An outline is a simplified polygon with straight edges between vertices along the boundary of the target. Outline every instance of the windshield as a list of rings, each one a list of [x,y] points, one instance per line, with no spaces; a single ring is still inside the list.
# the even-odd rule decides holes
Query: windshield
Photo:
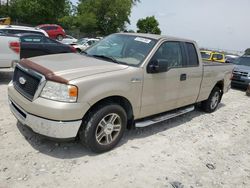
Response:
[[[211,53],[209,52],[201,52],[202,59],[210,59],[211,55]]]
[[[105,56],[114,59],[116,62],[133,66],[137,66],[143,62],[146,57],[152,49],[156,43],[156,40],[147,38],[129,35],[121,34],[112,34],[102,40],[95,45],[87,49],[86,52],[88,55],[95,56]]]
[[[242,57],[238,58],[235,62],[234,60],[234,64],[239,65],[250,66],[250,57]]]

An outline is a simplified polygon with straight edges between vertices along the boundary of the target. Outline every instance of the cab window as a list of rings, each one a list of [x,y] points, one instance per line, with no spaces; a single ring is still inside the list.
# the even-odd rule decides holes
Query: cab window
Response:
[[[159,48],[157,51],[154,55],[152,59],[152,60],[156,60],[164,62],[166,62],[168,69],[171,68],[175,68],[182,67],[183,65],[183,60],[181,47],[180,42],[164,42]]]
[[[188,56],[187,66],[197,66],[199,65],[199,61],[196,48],[195,48],[194,44],[190,43],[184,43],[186,44],[186,48]]]

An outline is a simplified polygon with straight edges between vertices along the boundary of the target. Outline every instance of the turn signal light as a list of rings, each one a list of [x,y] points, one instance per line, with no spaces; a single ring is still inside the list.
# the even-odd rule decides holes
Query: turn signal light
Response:
[[[68,89],[69,92],[69,96],[72,97],[77,97],[78,95],[78,88],[75,86],[70,85]]]

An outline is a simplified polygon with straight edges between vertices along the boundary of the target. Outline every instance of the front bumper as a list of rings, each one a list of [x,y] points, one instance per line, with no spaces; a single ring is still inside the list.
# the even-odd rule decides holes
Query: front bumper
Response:
[[[9,105],[11,110],[14,115],[22,124],[26,125],[32,129],[35,132],[42,135],[54,138],[65,139],[72,138],[76,137],[78,131],[80,127],[82,122],[81,120],[73,121],[58,121],[50,120],[30,114],[28,113],[24,110],[12,100],[9,97]]]
[[[247,88],[250,83],[250,79],[248,78],[243,78],[245,79],[242,78],[237,80],[234,79],[233,78],[231,82],[232,86],[239,86]]]

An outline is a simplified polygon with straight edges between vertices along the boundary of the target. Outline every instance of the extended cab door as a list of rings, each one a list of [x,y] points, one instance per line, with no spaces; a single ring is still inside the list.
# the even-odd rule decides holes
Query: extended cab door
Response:
[[[182,50],[181,43],[177,41],[164,41],[160,46],[149,62],[145,67],[143,89],[141,103],[141,117],[143,117],[171,110],[176,108],[179,97],[180,87],[180,69],[183,65],[183,54]],[[162,65],[160,66],[166,66],[166,70],[162,72],[149,72],[150,68],[156,61]]]
[[[180,107],[195,103],[198,97],[200,89],[202,79],[203,75],[203,67],[202,62],[199,62],[200,57],[197,52],[197,48],[195,44],[187,42],[182,42],[182,48],[184,56],[183,67],[179,69],[180,79],[180,90],[178,94],[178,98],[177,107]]]

